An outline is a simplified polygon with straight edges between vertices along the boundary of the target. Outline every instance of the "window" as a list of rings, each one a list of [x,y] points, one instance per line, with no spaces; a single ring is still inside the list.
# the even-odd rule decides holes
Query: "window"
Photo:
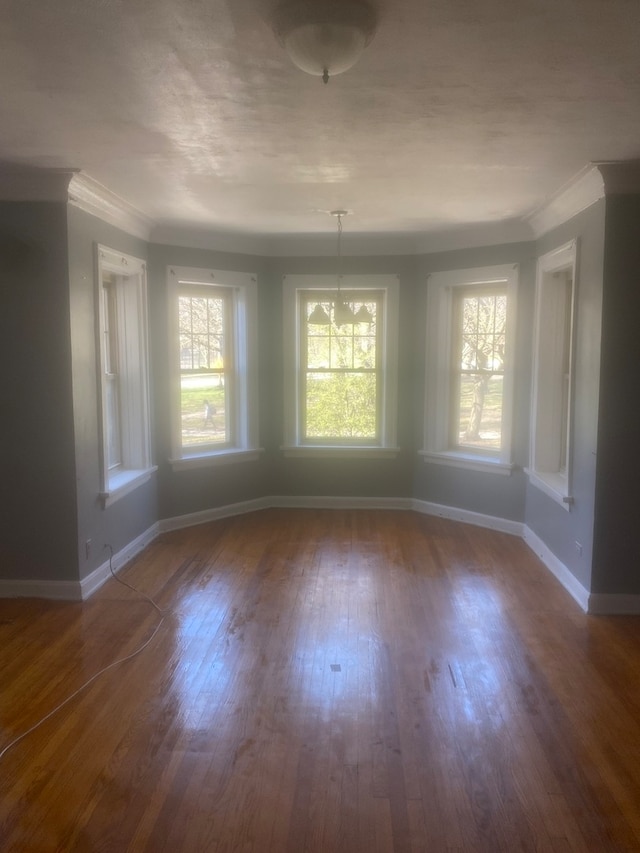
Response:
[[[511,420],[513,373],[513,323],[518,269],[510,265],[495,267],[435,273],[428,280],[427,361],[427,386],[425,420],[425,461],[509,474],[511,467]]]
[[[255,375],[256,315],[257,287],[255,277],[243,273],[172,267],[168,273],[170,298],[171,338],[173,343],[172,394],[172,460],[174,467],[191,467],[257,458],[257,387]]]
[[[397,315],[399,285],[397,276],[346,276],[341,278],[341,290],[338,298],[335,277],[311,276],[287,276],[284,285],[285,355],[285,453],[303,455],[387,455],[396,452]]]
[[[571,442],[573,351],[574,328],[576,243],[573,241],[541,257],[538,262],[536,289],[536,314],[530,462],[528,474],[531,482],[569,510],[571,503]]]
[[[100,389],[101,491],[101,497],[105,506],[148,480],[152,472],[149,403],[146,284],[146,268],[143,261],[98,245],[98,313],[100,368]]]

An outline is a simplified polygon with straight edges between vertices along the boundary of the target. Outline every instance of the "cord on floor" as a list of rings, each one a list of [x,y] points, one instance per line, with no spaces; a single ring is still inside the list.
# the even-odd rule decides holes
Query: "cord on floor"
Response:
[[[162,610],[151,597],[118,577],[113,568],[113,547],[109,544],[105,544],[105,549],[109,548],[109,569],[112,576],[118,582],[149,601],[161,616],[160,620],[152,634],[139,648],[130,654],[113,662],[96,673],[69,696],[32,726],[4,747],[0,752],[0,761],[6,753],[53,716],[76,697],[98,678],[111,669],[136,657],[149,646],[164,623],[166,611]]]

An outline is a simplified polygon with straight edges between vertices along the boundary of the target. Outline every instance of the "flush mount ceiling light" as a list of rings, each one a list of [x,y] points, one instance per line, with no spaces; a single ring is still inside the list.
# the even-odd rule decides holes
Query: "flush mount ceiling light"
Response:
[[[321,76],[326,84],[330,78],[347,70],[355,64],[374,35],[376,24],[375,8],[363,0],[293,0],[281,4],[275,11],[274,29],[277,37],[295,65],[305,72],[315,76]]]

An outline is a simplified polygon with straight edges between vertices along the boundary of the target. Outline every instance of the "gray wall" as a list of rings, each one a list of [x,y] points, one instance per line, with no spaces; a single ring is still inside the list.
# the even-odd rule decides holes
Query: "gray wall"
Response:
[[[532,338],[532,323],[535,282],[535,265],[533,243],[516,243],[497,246],[430,254],[419,259],[419,279],[414,308],[414,358],[417,362],[416,369],[415,398],[418,403],[415,412],[418,447],[423,445],[424,391],[427,280],[429,273],[511,263],[519,265],[519,279],[517,300],[513,438],[514,446],[513,461],[516,467],[510,476],[472,471],[426,463],[421,458],[416,462],[412,496],[422,500],[521,522],[524,516],[526,477],[522,470],[528,463],[528,447]]]
[[[273,296],[263,260],[252,256],[153,244],[149,248],[149,268],[151,347],[153,367],[152,390],[156,428],[156,459],[158,466],[158,497],[160,518],[168,518],[253,499],[270,494],[272,450],[270,436],[273,432],[270,420],[272,415],[271,388],[273,373],[273,332],[271,326]],[[259,352],[259,404],[260,444],[269,450],[260,460],[187,470],[174,471],[169,463],[171,449],[169,383],[169,351],[167,345],[168,316],[167,311],[167,267],[172,265],[256,273],[258,282]]]
[[[640,338],[635,329],[640,297],[634,277],[640,261],[634,223],[640,220],[638,197],[603,200],[538,241],[411,257],[344,257],[344,274],[400,274],[399,431],[400,453],[396,459],[330,461],[284,457],[280,449],[283,428],[282,276],[333,271],[334,258],[266,258],[145,243],[75,208],[59,204],[0,204],[0,244],[3,310],[1,336],[7,400],[2,426],[9,455],[2,543],[2,578],[78,579],[85,576],[105,560],[104,543],[118,551],[159,520],[270,495],[410,497],[525,522],[589,589],[593,549],[595,591],[640,591],[638,548],[631,537],[640,471],[633,453],[640,418],[638,397],[632,396]],[[508,477],[425,464],[422,460],[427,277],[430,272],[514,262],[521,266],[518,299],[514,440],[515,473]],[[166,269],[169,264],[256,272],[258,285],[260,460],[195,470],[173,471],[170,465]],[[148,260],[152,397],[156,477],[106,510],[99,503],[98,389],[95,320],[95,244],[99,243]],[[574,506],[570,513],[529,484],[523,470],[528,461],[535,257],[577,236],[579,240],[574,461]],[[602,396],[599,400],[602,322],[605,345],[602,351]],[[92,539],[92,554],[85,558],[85,540]],[[596,506],[596,443],[599,451]],[[605,208],[607,235],[606,265],[604,250]],[[575,540],[582,542],[582,558],[576,553]]]
[[[77,578],[75,462],[71,380],[66,207],[64,203],[28,203],[0,202],[0,363],[2,367],[1,429],[3,454],[0,524],[0,579],[72,580]]]
[[[597,428],[599,399],[604,243],[605,203],[603,199],[558,228],[550,232],[538,241],[536,255],[541,255],[554,249],[574,238],[578,239],[577,264],[577,306],[575,352],[575,406],[572,430],[573,488],[574,503],[569,512],[535,487],[528,485],[527,492],[525,522],[569,569],[586,589],[590,588],[593,545]],[[582,545],[582,556],[576,549],[576,540]]]
[[[628,196],[608,196],[606,204],[604,282],[602,320],[602,336],[606,344],[602,350],[601,373],[592,591],[602,593],[640,593],[640,539],[638,535],[640,520],[640,396],[639,392],[640,340],[639,322],[640,314],[640,195]]]
[[[84,577],[108,558],[104,545],[110,543],[115,553],[143,533],[157,521],[157,489],[154,475],[149,482],[104,509],[99,498],[100,484],[99,462],[100,454],[98,419],[98,364],[96,330],[96,259],[95,248],[98,243],[146,261],[148,252],[147,243],[124,232],[70,205],[68,209],[69,307],[70,313],[77,500],[77,525],[76,556],[80,578]],[[85,543],[91,539],[91,551],[87,559]],[[155,368],[151,360],[151,372]]]
[[[282,258],[272,260],[269,265],[269,288],[273,296],[268,319],[268,327],[263,330],[271,341],[273,370],[269,380],[271,389],[269,446],[272,462],[271,494],[289,496],[410,497],[413,466],[415,462],[416,441],[414,411],[416,389],[415,362],[413,355],[414,308],[416,279],[416,258],[402,256],[380,257],[359,257],[342,258],[342,271],[344,275],[385,274],[398,274],[400,283],[398,377],[398,441],[401,451],[395,459],[317,459],[285,457],[279,450],[284,434],[283,364],[282,285],[284,275],[330,274],[335,272],[335,258]]]

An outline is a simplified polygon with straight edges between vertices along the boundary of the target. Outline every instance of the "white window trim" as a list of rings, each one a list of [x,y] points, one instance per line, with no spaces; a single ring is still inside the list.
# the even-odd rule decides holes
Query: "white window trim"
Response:
[[[169,317],[169,340],[171,344],[170,371],[171,425],[171,452],[170,463],[175,471],[257,460],[264,451],[258,447],[258,402],[257,355],[257,279],[255,274],[231,271],[177,266],[169,266],[167,270]],[[234,332],[233,337],[236,391],[232,418],[235,434],[231,443],[221,448],[182,448],[181,435],[179,340],[178,329],[178,298],[181,281],[226,288],[232,292]]]
[[[419,453],[426,463],[436,464],[509,476],[515,467],[512,461],[512,440],[515,328],[518,275],[518,266],[513,264],[491,266],[432,273],[427,280],[427,317],[426,384],[424,423],[424,447]],[[480,450],[451,448],[449,442],[453,301],[454,288],[470,287],[504,283],[507,291],[508,320],[506,332],[503,395],[502,447],[498,453],[490,454]]]
[[[96,303],[98,307],[97,336],[99,392],[100,489],[98,494],[105,508],[149,480],[156,467],[152,462],[150,416],[146,262],[101,245],[96,245]],[[106,362],[105,325],[105,307],[102,295],[104,273],[113,273],[131,282],[120,285],[119,290],[129,288],[126,298],[135,304],[135,311],[126,312],[126,340],[119,341],[119,357],[122,372],[136,373],[136,383],[127,383],[127,398],[120,406],[123,442],[125,446],[123,464],[110,472],[108,464],[106,383],[104,379],[104,366]],[[124,320],[118,323],[121,335]]]
[[[552,499],[569,512],[573,503],[572,492],[572,430],[575,388],[575,341],[577,298],[577,240],[575,239],[539,257],[537,265],[536,284],[536,295],[530,437],[530,464],[526,470],[530,483]],[[572,298],[570,308],[569,341],[569,380],[567,422],[566,472],[540,470],[537,466],[538,444],[545,441],[545,431],[539,428],[541,395],[545,394],[544,381],[541,375],[540,356],[541,349],[557,348],[558,342],[554,330],[542,322],[543,298],[546,282],[545,277],[567,269],[571,270],[572,280]]]
[[[397,443],[398,339],[399,307],[399,277],[395,275],[346,275],[341,277],[341,290],[350,291],[383,291],[382,358],[382,379],[381,434],[379,442],[366,445],[304,442],[300,437],[300,325],[300,291],[336,291],[336,275],[286,275],[283,283],[284,332],[284,442],[281,449],[286,457],[363,458],[387,458],[396,456],[399,451]]]

